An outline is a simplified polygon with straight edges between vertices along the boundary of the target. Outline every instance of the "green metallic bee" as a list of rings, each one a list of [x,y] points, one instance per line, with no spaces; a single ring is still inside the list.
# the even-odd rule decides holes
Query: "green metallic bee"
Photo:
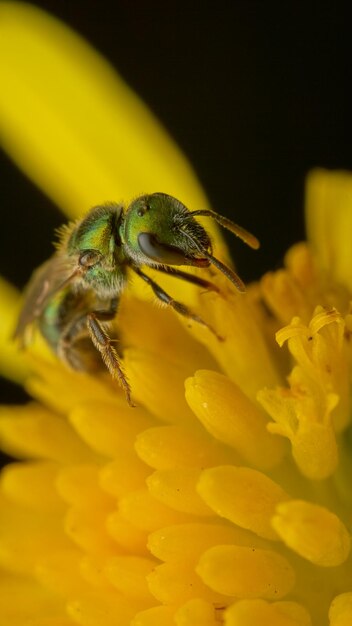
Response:
[[[119,356],[105,328],[107,322],[113,320],[116,314],[120,295],[126,287],[128,268],[134,272],[149,285],[158,299],[173,308],[178,313],[207,327],[214,332],[209,325],[185,305],[175,300],[141,269],[148,267],[192,283],[208,290],[218,290],[213,283],[175,268],[179,266],[190,266],[206,268],[214,264],[242,293],[245,289],[244,284],[234,271],[212,255],[211,241],[207,232],[196,220],[195,216],[208,216],[233,233],[254,249],[259,247],[259,240],[238,225],[210,210],[189,211],[180,201],[162,192],[142,196],[133,201],[127,209],[117,204],[108,204],[92,208],[84,218],[62,228],[56,253],[34,272],[27,289],[24,303],[15,333],[23,345],[28,345],[30,329],[35,322],[41,333],[54,352],[70,367],[77,370],[91,370],[104,363],[113,377],[118,380],[124,390],[128,403],[132,405],[130,388],[121,366]]]

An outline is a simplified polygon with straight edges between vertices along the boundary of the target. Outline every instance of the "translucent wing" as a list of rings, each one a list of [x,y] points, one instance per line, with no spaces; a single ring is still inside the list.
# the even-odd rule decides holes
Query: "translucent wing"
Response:
[[[26,336],[29,328],[40,316],[52,297],[59,291],[73,281],[77,275],[77,266],[72,263],[68,258],[60,254],[54,254],[51,258],[35,270],[31,278],[25,291],[23,307],[20,313],[17,325],[15,330],[14,337],[20,339],[23,346],[28,342]]]

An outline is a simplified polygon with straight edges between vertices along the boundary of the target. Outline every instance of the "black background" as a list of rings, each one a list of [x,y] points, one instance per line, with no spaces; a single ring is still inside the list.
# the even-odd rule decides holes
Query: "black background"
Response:
[[[344,4],[329,2],[256,2],[208,3],[207,8],[196,2],[117,0],[113,2],[87,0],[83,2],[42,0],[35,3],[60,17],[85,37],[107,57],[162,121],[192,162],[214,208],[222,213],[230,215],[260,238],[263,248],[258,252],[249,251],[237,241],[233,252],[241,276],[247,280],[258,278],[265,271],[280,266],[284,252],[290,244],[304,237],[303,200],[305,174],[314,166],[352,169],[352,154],[350,129],[351,101],[348,91],[351,75],[350,24]],[[54,228],[63,222],[59,210],[0,152],[1,227],[0,272],[21,288],[34,268],[50,255]],[[7,402],[23,397],[13,385],[1,384],[0,400]]]

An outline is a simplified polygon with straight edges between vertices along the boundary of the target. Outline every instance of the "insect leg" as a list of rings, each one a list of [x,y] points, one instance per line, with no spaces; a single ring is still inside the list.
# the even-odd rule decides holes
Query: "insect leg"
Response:
[[[84,370],[82,360],[77,352],[73,348],[74,343],[86,328],[86,314],[76,317],[76,318],[67,325],[59,340],[56,351],[60,359],[67,364],[73,369],[78,370]]]
[[[94,312],[97,317],[100,321],[111,321],[115,318],[118,308],[119,301],[117,297],[115,297],[111,299],[109,308],[105,310],[106,309],[100,310],[94,310]]]
[[[217,286],[213,283],[199,277],[177,269],[170,267],[164,267],[155,267],[156,270],[162,272],[166,274],[186,281],[201,287],[209,291],[213,291],[217,293],[220,291]]]
[[[79,350],[77,355],[73,349],[73,346],[82,335],[86,334],[87,328],[87,308],[80,314],[72,318],[64,328],[57,347],[57,353],[60,358],[74,369],[85,369],[82,365],[82,361],[79,357]],[[100,311],[100,319],[107,321],[113,320],[117,312],[118,302],[117,298],[113,298],[110,302],[110,306],[108,310]]]
[[[133,406],[130,395],[130,388],[120,365],[119,359],[116,350],[112,345],[112,341],[100,323],[110,321],[115,317],[118,304],[117,298],[113,298],[110,303],[110,308],[107,310],[101,310],[85,313],[76,318],[66,329],[62,335],[57,350],[58,356],[72,368],[78,370],[84,369],[84,361],[80,356],[80,350],[74,350],[74,344],[82,335],[86,334],[88,329],[90,340],[100,354],[107,368],[113,377],[119,381],[125,392],[128,403]]]
[[[125,393],[128,404],[132,407],[135,406],[131,399],[131,390],[120,363],[118,355],[112,344],[112,341],[103,327],[101,322],[112,320],[115,316],[118,303],[117,298],[111,301],[111,307],[108,311],[100,310],[89,312],[86,316],[86,322],[90,337],[94,345],[99,352],[106,366],[113,378],[118,380]]]
[[[178,313],[183,316],[192,320],[208,328],[220,341],[224,339],[218,335],[214,329],[199,316],[193,313],[187,306],[180,302],[175,300],[167,293],[151,278],[147,275],[139,268],[133,266],[133,269],[152,289],[157,298],[162,302],[170,306]]]

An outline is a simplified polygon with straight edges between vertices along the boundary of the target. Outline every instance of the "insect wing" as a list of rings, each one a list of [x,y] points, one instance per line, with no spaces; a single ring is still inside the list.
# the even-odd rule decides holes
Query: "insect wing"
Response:
[[[25,296],[23,305],[13,337],[20,339],[22,344],[25,345],[29,342],[26,337],[28,329],[40,316],[52,297],[75,278],[75,274],[71,264],[61,255],[55,254],[35,271],[32,276],[25,291]]]

